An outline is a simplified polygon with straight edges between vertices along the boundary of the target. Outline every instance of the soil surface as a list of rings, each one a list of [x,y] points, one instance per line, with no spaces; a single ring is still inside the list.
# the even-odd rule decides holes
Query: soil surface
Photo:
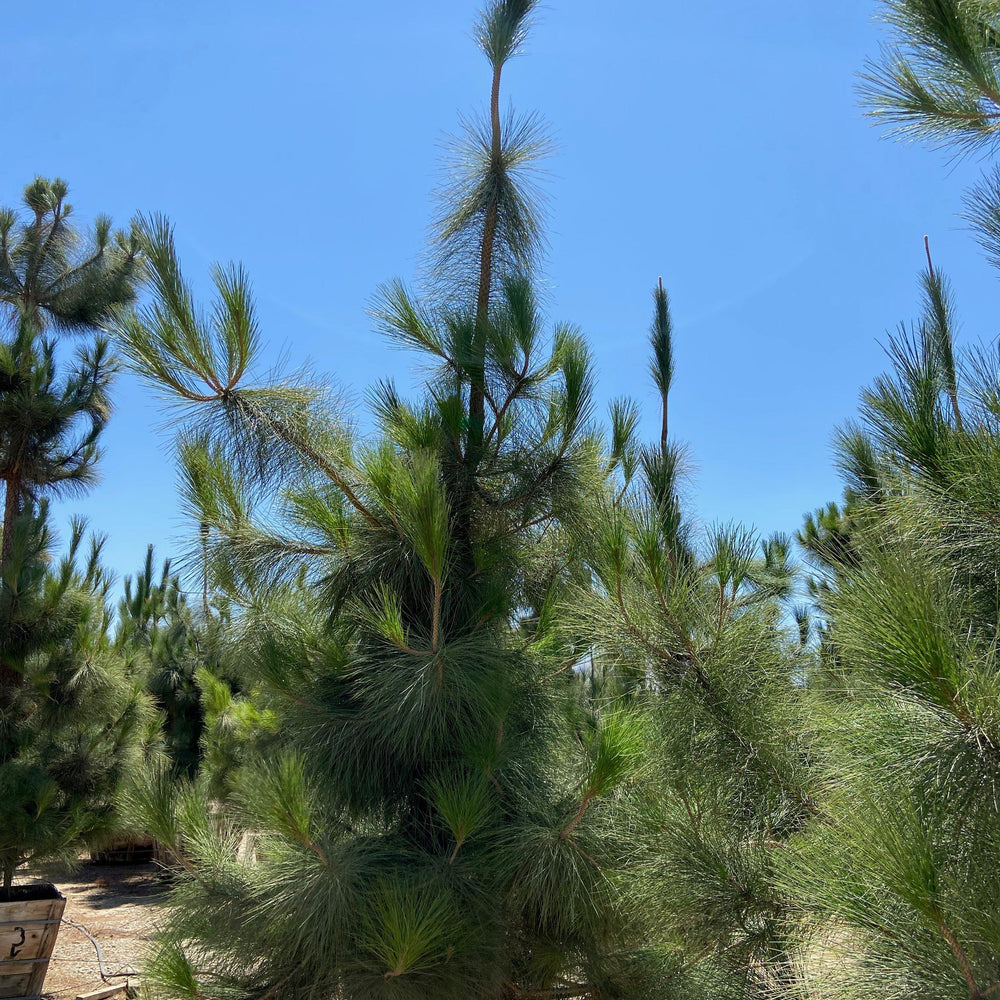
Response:
[[[130,973],[127,981],[137,987],[146,949],[161,917],[157,903],[161,902],[168,887],[163,869],[156,863],[121,865],[94,864],[87,862],[71,875],[62,875],[52,879],[68,900],[63,919],[84,928],[99,944],[107,984],[102,979],[97,950],[83,931],[65,922],[60,928],[44,985],[45,995],[64,1000],[111,985],[127,982],[122,973]]]

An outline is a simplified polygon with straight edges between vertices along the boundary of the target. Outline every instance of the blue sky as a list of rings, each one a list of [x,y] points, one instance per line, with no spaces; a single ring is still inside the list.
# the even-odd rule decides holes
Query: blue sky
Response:
[[[600,400],[628,393],[645,405],[645,430],[653,438],[658,419],[645,356],[653,285],[661,274],[673,303],[678,361],[670,430],[689,445],[694,467],[689,498],[703,523],[741,519],[765,531],[797,529],[804,512],[840,495],[830,451],[831,432],[855,411],[858,389],[882,369],[885,332],[915,314],[923,235],[930,233],[936,264],[954,280],[965,339],[993,338],[994,277],[960,219],[962,193],[981,165],[880,138],[856,105],[856,73],[884,37],[873,0],[821,4],[810,0],[722,0],[702,5],[659,0],[549,0],[522,56],[506,71],[506,94],[519,109],[537,109],[551,124],[558,150],[548,163],[549,249],[543,276],[550,318],[580,324],[597,356]],[[268,358],[313,363],[362,408],[365,387],[387,374],[414,386],[413,357],[386,347],[365,312],[380,281],[414,275],[433,212],[443,136],[456,127],[459,111],[483,109],[490,82],[484,60],[469,39],[476,6],[454,0],[333,2],[55,0],[39,10],[23,3],[5,11],[5,76],[12,81],[2,115],[7,142],[0,165],[0,203],[13,204],[34,174],[65,177],[80,218],[106,211],[122,224],[136,211],[161,211],[173,220],[185,273],[201,292],[212,261],[241,260],[254,281]],[[117,412],[106,436],[102,483],[86,498],[67,505],[110,534],[108,561],[119,573],[137,569],[149,541],[162,553],[182,551],[192,530],[179,513],[170,429],[149,391],[125,376],[117,384]]]

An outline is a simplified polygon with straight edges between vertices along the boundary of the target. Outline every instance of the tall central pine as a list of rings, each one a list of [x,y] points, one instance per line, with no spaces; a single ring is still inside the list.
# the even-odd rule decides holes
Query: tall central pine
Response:
[[[548,998],[629,993],[629,951],[644,944],[644,923],[630,871],[645,843],[635,816],[636,775],[644,745],[638,713],[589,704],[575,668],[584,652],[554,628],[553,608],[582,571],[573,531],[605,472],[599,442],[589,428],[591,365],[582,337],[567,325],[546,336],[532,279],[541,237],[529,172],[546,144],[533,119],[500,113],[502,71],[524,41],[534,2],[494,0],[477,23],[476,38],[492,69],[488,118],[468,130],[439,232],[430,293],[418,297],[399,281],[382,288],[375,313],[386,335],[420,353],[433,370],[421,397],[411,404],[388,382],[371,391],[377,433],[359,438],[328,390],[292,380],[253,385],[248,374],[259,346],[248,280],[239,269],[217,270],[215,310],[198,311],[180,273],[167,224],[149,222],[146,247],[156,292],[154,304],[120,322],[119,339],[134,368],[198,415],[179,443],[190,506],[202,526],[215,583],[234,603],[230,645],[241,663],[256,716],[275,722],[266,752],[248,752],[217,787],[233,789],[220,811],[192,787],[171,798],[165,782],[150,789],[144,809],[155,833],[174,848],[182,870],[172,921],[153,974],[167,996],[214,997]]]

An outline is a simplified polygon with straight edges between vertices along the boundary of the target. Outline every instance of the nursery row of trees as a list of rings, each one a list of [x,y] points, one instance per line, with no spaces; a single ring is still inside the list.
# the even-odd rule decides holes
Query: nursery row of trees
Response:
[[[684,450],[668,432],[674,339],[667,292],[655,287],[649,342],[661,434],[642,442],[638,405],[623,398],[598,415],[589,347],[575,326],[546,324],[535,289],[542,226],[530,181],[545,142],[534,118],[501,113],[502,72],[526,39],[535,0],[491,0],[474,32],[490,68],[488,116],[468,131],[420,289],[396,280],[379,289],[374,315],[384,335],[415,352],[429,378],[414,400],[386,381],[369,391],[374,432],[360,434],[328,385],[294,376],[260,379],[265,368],[248,277],[238,267],[215,270],[215,301],[200,308],[183,278],[167,221],[142,218],[124,235],[99,219],[88,241],[71,225],[62,182],[35,181],[20,212],[0,215],[0,300],[10,321],[0,344],[0,475],[6,486],[0,569],[0,862],[7,887],[17,867],[123,831],[123,812],[172,852],[176,879],[159,948],[145,975],[157,995],[190,1000],[680,998],[1000,998],[1000,585],[1000,357],[996,345],[959,352],[949,283],[927,255],[921,317],[891,340],[890,369],[863,392],[859,416],[837,434],[845,497],[807,518],[797,537],[810,562],[803,572],[786,535],[763,539],[737,525],[701,531],[679,499]],[[46,497],[91,484],[118,358],[175,404],[185,504],[195,525],[190,593],[149,555],[115,610],[97,542],[75,524],[67,558],[54,562]],[[874,111],[917,136],[988,149],[1000,118],[1000,4],[954,0],[892,0],[884,5],[898,38],[865,78]],[[969,195],[969,215],[987,251],[1000,265],[1000,171]],[[793,607],[803,574],[811,606]],[[84,345],[70,361],[62,342]]]

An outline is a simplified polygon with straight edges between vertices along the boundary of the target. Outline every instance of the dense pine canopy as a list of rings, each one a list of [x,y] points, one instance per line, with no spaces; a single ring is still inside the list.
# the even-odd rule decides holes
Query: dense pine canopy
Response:
[[[540,279],[545,220],[534,183],[549,141],[539,117],[503,111],[504,81],[538,11],[533,0],[491,0],[475,24],[488,111],[453,148],[441,210],[419,281],[390,280],[377,291],[371,315],[390,344],[411,351],[427,378],[411,399],[389,381],[370,387],[368,433],[327,381],[310,373],[274,374],[264,354],[249,276],[237,265],[213,269],[214,301],[200,306],[184,276],[166,218],[138,218],[126,239],[98,221],[91,250],[79,253],[60,181],[29,185],[26,216],[3,215],[0,302],[7,302],[9,337],[0,343],[0,471],[7,488],[0,598],[0,858],[4,876],[127,831],[120,805],[167,850],[173,886],[145,977],[152,996],[172,1000],[572,1000],[872,1000],[1000,998],[1000,587],[1000,350],[958,343],[959,304],[927,241],[918,318],[889,339],[887,371],[861,392],[859,413],[836,433],[844,496],[807,516],[797,535],[760,536],[741,524],[699,525],[684,500],[689,458],[669,409],[682,330],[661,279],[652,290],[648,372],[659,409],[656,441],[641,441],[639,404],[623,397],[599,414],[585,333],[543,315]],[[98,540],[83,559],[83,525],[74,526],[67,559],[55,562],[45,497],[68,483],[90,482],[108,404],[117,353],[169,406],[192,544],[179,573],[150,552],[113,613]],[[892,41],[863,77],[870,112],[912,136],[991,152],[1000,99],[1000,4],[968,0],[885,0]],[[969,197],[969,216],[986,251],[1000,264],[1000,176],[989,172]],[[89,339],[73,368],[53,346],[70,332]]]

